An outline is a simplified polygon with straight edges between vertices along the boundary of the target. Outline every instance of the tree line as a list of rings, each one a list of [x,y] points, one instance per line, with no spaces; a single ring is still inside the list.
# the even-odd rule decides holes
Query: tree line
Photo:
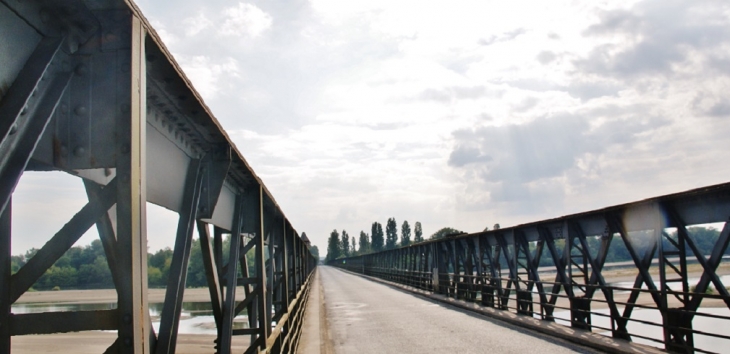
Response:
[[[336,230],[332,231],[328,240],[328,250],[326,261],[387,250],[411,244],[410,235],[410,227],[407,221],[402,224],[400,242],[398,242],[397,226],[394,218],[390,218],[387,223],[384,237],[381,223],[373,222],[370,235],[362,231],[360,233],[358,248],[354,237],[350,237],[344,229],[341,234]],[[717,228],[696,226],[688,228],[688,232],[699,252],[705,255],[711,254],[720,236],[720,232]],[[620,237],[615,236],[607,251],[606,263],[632,261],[631,255]],[[652,245],[653,232],[649,231],[631,232],[629,236],[637,249],[642,255]],[[430,236],[429,240],[466,234],[465,232],[449,227],[444,227]],[[589,254],[594,256],[598,253],[601,243],[601,237],[586,237]],[[672,250],[676,249],[671,239],[676,243],[677,236],[676,231],[661,239],[662,245],[665,250]],[[539,266],[553,266],[554,262],[546,247],[542,252],[539,262]],[[414,243],[423,241],[421,226],[420,222],[416,222],[414,233]],[[566,240],[560,239],[555,241],[555,246],[561,256]],[[695,260],[688,246],[686,250],[689,261]],[[534,252],[537,246],[536,242],[530,242],[530,252]],[[500,263],[506,268],[506,259],[500,256]],[[730,248],[727,248],[724,253],[730,255]],[[493,229],[500,229],[499,224],[495,224]]]
[[[395,218],[391,217],[386,222],[385,233],[381,223],[377,222],[373,222],[369,234],[361,230],[358,239],[354,235],[350,237],[346,230],[342,230],[341,235],[336,229],[332,231],[328,239],[328,244],[326,261],[334,260],[339,258],[371,253],[395,248],[423,241],[423,237],[422,226],[420,222],[415,222],[413,230],[407,220],[402,223],[400,227],[400,240],[399,238],[398,225]]]
[[[108,265],[103,247],[100,240],[95,240],[89,245],[72,247],[52,266],[46,271],[34,285],[32,289],[36,290],[69,289],[93,289],[114,288],[111,272]],[[148,286],[152,288],[161,288],[166,286],[171,264],[173,252],[169,247],[152,253],[148,253]],[[196,238],[193,240],[186,281],[186,287],[202,287],[207,286],[206,274],[203,262],[200,240]],[[23,265],[38,252],[38,249],[32,248],[22,255],[11,256],[11,270],[14,275]],[[230,246],[230,234],[223,242],[223,264],[227,263]],[[247,256],[249,269],[255,273],[254,250],[250,250]],[[316,246],[312,246],[310,250],[318,260],[319,254]]]

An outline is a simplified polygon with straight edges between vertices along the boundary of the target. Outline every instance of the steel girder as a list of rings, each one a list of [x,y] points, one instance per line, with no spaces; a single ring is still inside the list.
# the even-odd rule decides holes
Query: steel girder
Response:
[[[116,330],[119,336],[109,348],[108,353],[175,353],[189,257],[202,257],[218,335],[215,345],[219,353],[230,353],[232,335],[250,336],[248,352],[294,352],[297,346],[312,272],[317,262],[262,182],[242,157],[135,4],[121,0],[12,1],[0,0],[0,169],[0,353],[10,353],[12,336],[90,330]],[[31,314],[12,314],[12,305],[89,229],[96,224],[118,297],[116,310]],[[15,275],[10,272],[12,194],[24,171],[64,171],[82,178],[89,201]],[[147,285],[146,206],[148,201],[179,213],[175,244],[158,334],[154,332],[148,310]],[[194,227],[198,229],[202,254],[190,254]],[[246,312],[249,328],[233,329],[234,316]],[[229,257],[222,255],[224,234],[232,235]],[[235,287],[243,287],[244,299],[236,299]],[[253,268],[249,268],[248,251],[254,252]]]
[[[730,309],[730,296],[717,271],[730,242],[730,183],[727,183],[582,213],[495,230],[428,241],[397,249],[332,261],[331,265],[468,301],[481,301],[482,305],[512,311],[522,315],[535,316],[547,321],[556,321],[556,311],[569,312],[569,325],[575,328],[610,333],[613,337],[630,340],[641,335],[629,331],[628,325],[633,322],[652,324],[631,316],[636,308],[659,310],[663,337],[645,339],[657,341],[671,352],[691,352],[704,350],[695,347],[694,336],[698,334],[730,339],[726,334],[699,332],[693,328],[693,318],[707,316],[698,311],[703,301],[720,301]],[[629,255],[636,274],[633,286],[627,288],[608,284],[604,276],[609,247],[623,247]],[[724,225],[710,254],[702,254],[696,238],[691,235],[688,226],[715,223]],[[699,280],[691,281],[687,263],[694,262],[702,268]],[[599,327],[591,320],[600,315],[610,321],[610,327]],[[605,308],[604,312],[592,311],[592,305]],[[650,271],[653,265],[658,267],[658,276]],[[706,294],[711,285],[718,294]],[[552,261],[546,264],[539,261],[548,256]],[[711,316],[726,321],[729,316]]]

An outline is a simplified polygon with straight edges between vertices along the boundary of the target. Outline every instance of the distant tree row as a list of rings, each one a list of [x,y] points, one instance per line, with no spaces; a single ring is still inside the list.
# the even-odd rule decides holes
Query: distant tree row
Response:
[[[94,240],[90,245],[72,247],[52,266],[45,273],[32,287],[36,290],[67,289],[86,289],[113,288],[114,284],[103,247],[99,240]],[[171,264],[173,252],[169,247],[153,253],[148,253],[148,286],[154,288],[166,287]],[[200,287],[207,286],[205,269],[203,262],[200,240],[196,238],[192,244],[186,283],[187,287]],[[11,256],[11,270],[14,274],[31,258],[38,252],[36,248],[28,250],[24,255]],[[230,235],[223,241],[223,260],[225,265],[229,253]],[[250,250],[247,256],[249,269],[253,272],[255,271],[254,250]],[[318,260],[319,252],[316,246],[311,246],[310,251]]]
[[[400,242],[398,235],[398,227],[395,218],[389,218],[386,223],[385,234],[381,223],[377,222],[373,222],[371,226],[371,233],[369,234],[361,230],[358,239],[354,236],[350,237],[346,230],[342,230],[341,235],[336,229],[331,232],[328,241],[326,261],[330,261],[343,257],[365,254],[387,250],[423,241],[422,225],[419,221],[415,223],[413,231],[413,241],[411,241],[411,227],[408,221],[404,221],[400,228]]]

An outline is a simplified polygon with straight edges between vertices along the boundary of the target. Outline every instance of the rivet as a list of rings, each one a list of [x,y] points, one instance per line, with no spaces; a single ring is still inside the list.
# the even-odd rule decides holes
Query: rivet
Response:
[[[121,112],[124,113],[128,113],[130,110],[130,105],[128,104],[122,104],[121,108]]]
[[[115,34],[111,32],[108,32],[104,34],[104,36],[105,40],[110,41],[114,40]]]
[[[74,111],[76,115],[82,116],[86,115],[87,111],[86,107],[82,105],[78,106],[77,106]]]
[[[129,153],[130,149],[130,148],[129,144],[123,144],[121,148],[121,150],[124,154]]]
[[[66,103],[62,103],[60,107],[61,108],[61,112],[65,114],[68,113],[68,105]]]
[[[84,147],[78,146],[75,149],[74,147],[74,152],[73,152],[76,157],[80,157],[84,155],[85,154],[85,150]]]
[[[14,135],[17,130],[17,126],[18,125],[14,124],[10,127],[9,134],[10,135]]]
[[[204,206],[202,207],[201,208],[201,212],[205,213],[208,212],[208,208]]]
[[[88,71],[87,68],[84,64],[80,64],[76,66],[75,71],[76,75],[80,76],[84,76],[87,72]]]
[[[206,193],[207,191],[207,187],[203,187],[202,190],[202,192]]]
[[[123,63],[122,62],[121,68],[121,72],[126,73],[130,71],[130,64],[127,62]]]
[[[128,347],[131,347],[132,343],[132,339],[128,337],[127,336],[124,340],[124,344]]]
[[[25,115],[27,112],[27,108],[28,110],[27,105],[25,108],[24,106],[20,113],[20,115]]]
[[[122,175],[122,181],[126,183],[127,182],[129,182],[130,178],[129,174],[126,174]]]
[[[132,316],[129,314],[125,314],[123,317],[123,321],[128,324],[132,322]]]

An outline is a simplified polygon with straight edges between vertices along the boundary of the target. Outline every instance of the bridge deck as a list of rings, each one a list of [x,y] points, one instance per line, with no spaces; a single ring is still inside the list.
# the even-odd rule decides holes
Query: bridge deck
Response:
[[[591,352],[591,350],[501,323],[483,316],[431,301],[331,267],[321,266],[317,270],[322,291],[318,302],[314,291],[320,286],[315,282],[309,303],[310,309],[305,318],[304,332],[299,352],[315,353],[318,346],[323,353],[436,353],[443,352],[466,353],[480,353],[486,350],[502,353],[523,353],[533,351],[556,353]],[[326,315],[326,320],[322,321],[322,309]],[[316,327],[311,323],[319,323],[319,332]]]

